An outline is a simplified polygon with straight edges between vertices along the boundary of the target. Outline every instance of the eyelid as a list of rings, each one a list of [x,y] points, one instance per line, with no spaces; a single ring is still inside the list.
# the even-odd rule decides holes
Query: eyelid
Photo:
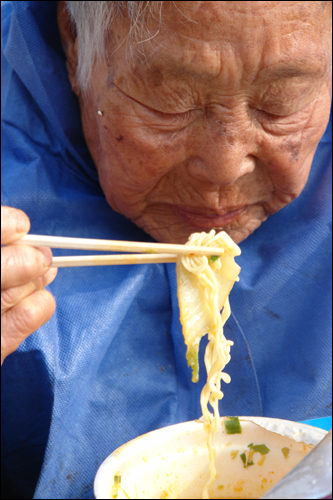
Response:
[[[293,106],[297,109],[293,109],[295,110],[284,113],[280,113],[278,114],[272,113],[263,109],[257,108],[257,111],[261,111],[260,112],[265,114],[268,118],[276,119],[277,118],[287,118],[291,116],[298,114],[296,113],[306,112],[309,107],[310,109],[313,102],[313,99],[308,99],[304,102],[296,99],[293,102]],[[280,102],[279,105],[283,108],[284,104]],[[279,103],[275,103],[273,104],[277,104]]]
[[[274,119],[279,118],[288,118],[286,117],[293,115],[291,114],[295,114],[295,112],[293,112],[286,114],[277,114],[273,113],[263,110],[259,110],[260,112],[265,114],[266,116],[266,117]]]
[[[124,95],[141,106],[145,108],[149,111],[152,112],[157,115],[161,115],[163,117],[175,118],[176,116],[182,117],[189,113],[190,113],[196,110],[188,110],[184,112],[172,113],[166,113],[159,110],[157,110],[139,101],[125,93],[119,89]]]
[[[185,116],[190,114],[198,110],[192,109],[186,111],[173,113],[168,113],[157,110],[154,109],[142,104],[145,107],[156,114],[166,118],[170,118],[185,117]]]
[[[304,108],[294,110],[294,111],[283,114],[275,114],[262,110],[258,110],[266,116],[266,118],[273,120],[279,119],[283,119],[291,117],[296,115],[300,113],[305,113],[306,115],[306,112],[309,107],[309,105],[307,105],[303,107]]]

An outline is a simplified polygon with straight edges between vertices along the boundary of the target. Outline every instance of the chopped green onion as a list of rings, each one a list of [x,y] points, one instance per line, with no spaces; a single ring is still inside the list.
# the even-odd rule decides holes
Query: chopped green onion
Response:
[[[241,424],[240,426],[239,418],[237,417],[227,417],[225,418],[229,420],[224,420],[224,422],[227,434],[231,434],[242,433]]]
[[[281,449],[283,455],[285,459],[287,459],[290,451],[290,448],[286,447],[285,447]]]
[[[191,346],[187,351],[186,357],[188,365],[191,366],[192,370],[192,382],[197,382],[199,379],[199,373],[198,352],[198,346]]]
[[[209,257],[209,261],[210,263],[214,263],[219,257],[218,255],[213,255]]]
[[[254,452],[258,452],[262,455],[266,455],[270,450],[267,446],[263,444],[259,445],[255,445],[251,444],[252,445],[247,445],[251,448],[249,449],[256,451]]]
[[[225,487],[222,485],[218,485],[218,489],[221,490]]]
[[[118,491],[120,487],[121,481],[121,477],[118,471],[114,476],[114,484],[111,489],[111,498],[113,499],[117,499],[118,497]]]
[[[254,463],[250,454],[247,459],[245,452],[241,454],[240,457],[243,463],[244,467],[245,468],[246,468],[251,465],[254,465]]]

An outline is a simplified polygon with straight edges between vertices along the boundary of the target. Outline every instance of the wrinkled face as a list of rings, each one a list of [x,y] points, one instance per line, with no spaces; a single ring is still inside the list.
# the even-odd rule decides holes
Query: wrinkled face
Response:
[[[121,44],[128,31],[128,26],[122,22],[111,34],[108,48],[109,62],[94,66],[90,94],[79,97],[85,138],[98,170],[101,186],[111,207],[128,217],[157,240],[162,242],[185,242],[192,232],[222,228],[239,244],[270,215],[284,207],[300,194],[307,180],[316,147],[326,127],[330,109],[331,52],[330,7],[323,8],[323,2],[206,2],[176,2],[178,9],[170,2],[164,2],[161,27],[157,21],[150,21],[151,40],[132,46],[133,59],[126,43]]]

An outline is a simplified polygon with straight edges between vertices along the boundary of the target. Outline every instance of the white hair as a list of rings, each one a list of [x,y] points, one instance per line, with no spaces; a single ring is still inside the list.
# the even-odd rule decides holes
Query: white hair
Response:
[[[108,39],[108,35],[113,26],[122,19],[126,19],[130,22],[129,32],[126,39],[138,41],[140,39],[140,43],[151,37],[147,27],[149,19],[153,18],[161,23],[161,14],[163,1],[68,1],[67,6],[76,34],[78,41],[78,64],[76,76],[76,82],[81,92],[84,93],[88,90],[93,65],[96,60],[102,61],[106,56],[106,43]],[[115,51],[120,47],[125,40],[123,40],[115,47]]]

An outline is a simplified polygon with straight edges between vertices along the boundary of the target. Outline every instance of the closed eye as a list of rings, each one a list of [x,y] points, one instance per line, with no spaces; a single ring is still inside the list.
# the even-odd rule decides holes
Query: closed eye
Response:
[[[290,113],[282,113],[276,114],[278,113],[273,113],[266,111],[262,110],[258,110],[265,118],[274,120],[279,119],[287,118],[288,117],[295,113],[294,112]]]
[[[198,114],[198,110],[194,109],[191,109],[183,112],[173,113],[169,113],[160,111],[150,107],[141,103],[138,103],[149,111],[153,113],[156,117],[158,117],[162,119],[166,119],[173,120],[177,119],[181,120],[190,118],[195,115],[194,114],[194,113]]]
[[[192,122],[196,120],[201,111],[197,109],[191,109],[187,111],[179,113],[166,113],[149,107],[140,103],[139,103],[144,110],[144,114],[149,117],[150,126],[167,131],[171,131],[180,130],[189,126]]]
[[[162,118],[171,118],[173,119],[177,117],[183,117],[194,111],[195,110],[190,110],[183,112],[175,113],[171,113],[163,112],[159,110],[157,110],[141,102],[125,93],[120,89],[117,87],[120,92],[132,101],[133,101],[138,104],[143,108],[152,113],[156,116],[158,116]]]

